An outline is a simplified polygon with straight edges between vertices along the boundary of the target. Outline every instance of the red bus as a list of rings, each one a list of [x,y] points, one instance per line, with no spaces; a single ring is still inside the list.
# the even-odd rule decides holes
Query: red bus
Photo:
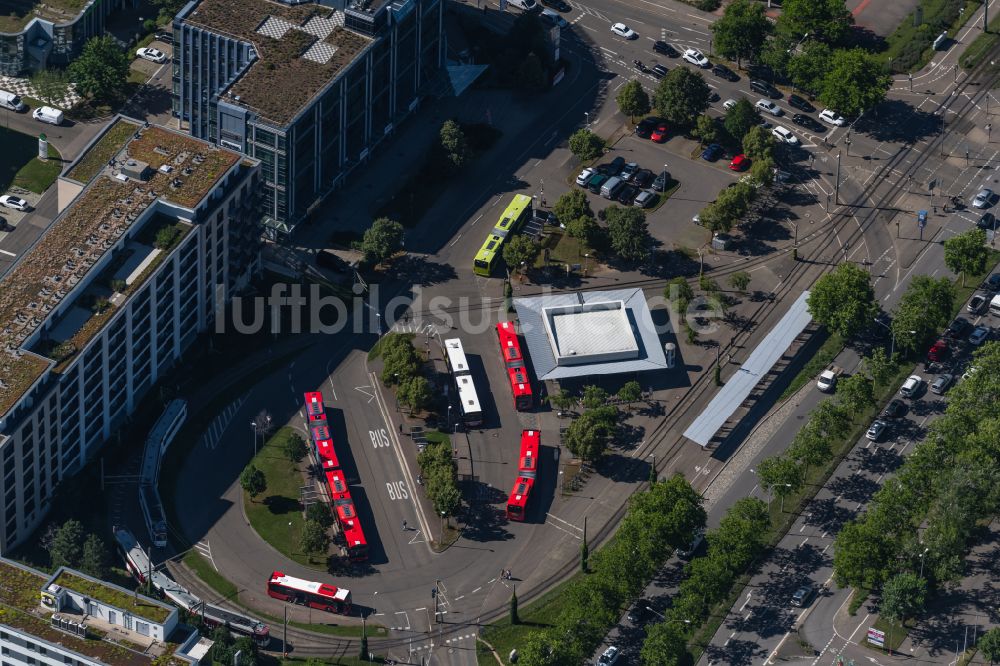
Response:
[[[328,612],[348,615],[351,608],[351,594],[349,590],[317,582],[309,581],[286,575],[278,571],[273,572],[267,585],[267,594],[274,598]]]
[[[332,509],[341,527],[345,540],[349,559],[356,561],[366,560],[368,556],[368,544],[358,519],[355,506],[342,471],[338,469],[326,472],[327,482],[332,502]]]
[[[333,441],[329,439],[320,440],[315,443],[318,457],[324,471],[334,470],[339,468],[339,461],[334,450]]]
[[[524,521],[526,514],[537,472],[540,435],[538,430],[524,430],[522,433],[519,459],[518,476],[511,491],[507,507],[507,516],[509,520]]]
[[[519,339],[513,322],[501,322],[497,324],[497,333],[505,368],[508,374],[514,401],[514,406],[517,411],[523,411],[530,410],[533,405],[533,395],[531,383],[521,350]]]
[[[311,427],[310,431],[313,442],[317,442],[330,439],[329,428],[325,423],[322,423]]]
[[[326,421],[323,399],[321,392],[307,392],[304,394],[307,419],[310,426],[317,425]]]

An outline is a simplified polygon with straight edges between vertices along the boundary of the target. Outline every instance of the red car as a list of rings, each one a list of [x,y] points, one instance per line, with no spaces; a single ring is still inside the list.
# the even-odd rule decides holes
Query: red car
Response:
[[[933,362],[939,362],[943,360],[948,356],[949,350],[947,341],[943,339],[938,339],[928,351],[927,356],[928,361]]]
[[[668,129],[667,125],[661,123],[654,129],[650,136],[651,140],[658,143],[662,143],[666,141],[668,137],[667,136]]]
[[[743,154],[739,154],[734,157],[730,163],[729,168],[734,171],[743,171],[750,167],[750,160]]]

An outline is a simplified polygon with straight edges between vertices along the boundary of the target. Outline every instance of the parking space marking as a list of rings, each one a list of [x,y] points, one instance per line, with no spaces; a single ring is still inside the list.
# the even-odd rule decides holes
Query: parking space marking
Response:
[[[0,254],[4,254],[4,255],[12,257],[18,256],[14,253],[4,250],[0,250]]]
[[[207,428],[202,434],[201,439],[205,446],[210,450],[215,450],[229,424],[250,393],[248,392],[225,407],[209,424]]]

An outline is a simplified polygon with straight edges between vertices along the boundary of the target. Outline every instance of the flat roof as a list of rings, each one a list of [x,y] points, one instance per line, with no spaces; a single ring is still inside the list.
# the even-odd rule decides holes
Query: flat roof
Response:
[[[684,433],[685,437],[704,447],[710,443],[718,431],[743,403],[760,380],[767,375],[778,360],[812,320],[807,305],[808,292],[804,291],[784,316],[757,346],[734,376],[730,378],[709,404]]]
[[[279,126],[286,125],[330,82],[356,58],[373,40],[346,28],[344,11],[313,3],[289,6],[266,0],[201,0],[182,20],[188,24],[249,43],[255,48],[257,58],[227,90],[223,99],[228,103],[255,111],[263,118]]]
[[[666,359],[642,289],[631,289],[552,294],[518,298],[513,301],[533,366],[540,380],[559,379],[592,375],[605,375],[666,369]]]
[[[135,131],[109,159],[90,182],[0,280],[0,415],[4,415],[55,361],[42,349],[25,350],[24,344],[49,318],[58,305],[87,277],[91,270],[157,199],[192,211],[223,176],[243,158],[239,155],[167,128],[135,125]],[[79,328],[72,341],[77,351],[96,334],[118,309],[110,303],[97,309]],[[149,163],[151,174],[146,181],[120,177],[121,168],[130,158]],[[136,279],[121,292],[126,296],[144,282]],[[89,148],[70,169],[75,168],[87,159]],[[90,146],[102,147],[103,135]]]
[[[144,595],[138,594],[117,586],[62,567],[50,578],[49,585],[54,584],[122,610],[126,610],[134,616],[159,624],[166,621],[175,608]]]
[[[4,0],[2,12],[0,16],[0,33],[17,33],[23,30],[31,20],[37,18],[51,22],[57,25],[70,23],[80,16],[84,9],[99,0]]]

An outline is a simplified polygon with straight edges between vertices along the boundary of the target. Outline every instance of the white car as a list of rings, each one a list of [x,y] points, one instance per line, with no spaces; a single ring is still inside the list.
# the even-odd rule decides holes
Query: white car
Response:
[[[782,126],[776,126],[771,130],[772,135],[780,141],[786,144],[796,146],[794,145],[799,145],[799,139],[788,129]]]
[[[866,434],[867,439],[873,441],[878,441],[886,430],[887,425],[884,421],[876,420],[871,425]]]
[[[595,173],[594,169],[590,168],[586,168],[576,177],[576,184],[580,186],[586,186],[586,185],[594,174]]]
[[[0,196],[0,204],[2,206],[20,211],[27,211],[29,208],[29,204],[23,199],[10,195]]]
[[[723,102],[723,108],[727,111],[733,108],[737,103],[737,101],[733,99],[728,99]]]
[[[616,23],[611,26],[611,30],[614,34],[629,40],[638,39],[638,34],[623,23]]]
[[[822,121],[835,126],[843,126],[847,124],[846,119],[830,109],[825,109],[818,114],[819,119]]]
[[[772,101],[767,99],[760,99],[755,105],[757,109],[768,113],[776,117],[779,117],[783,115],[783,110]]]
[[[977,194],[973,200],[972,205],[978,209],[988,208],[993,199],[994,195],[993,190],[983,187]]]
[[[682,55],[683,59],[688,62],[699,67],[708,67],[710,64],[708,59],[698,49],[687,49]]]
[[[600,656],[597,663],[600,666],[613,666],[618,662],[620,651],[616,646],[610,646]]]
[[[901,395],[907,398],[913,398],[918,394],[923,384],[923,381],[921,377],[917,375],[911,375],[903,383],[899,391]]]
[[[140,58],[148,60],[155,63],[162,63],[166,62],[167,58],[166,54],[154,48],[144,47],[145,48],[140,48],[136,51],[136,55]]]

